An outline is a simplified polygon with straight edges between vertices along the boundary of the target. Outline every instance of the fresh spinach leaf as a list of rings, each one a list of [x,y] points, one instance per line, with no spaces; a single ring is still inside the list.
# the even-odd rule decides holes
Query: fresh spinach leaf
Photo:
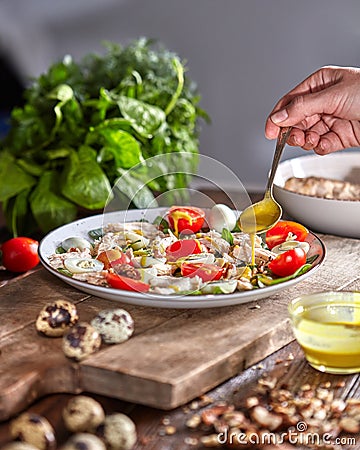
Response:
[[[91,148],[87,146],[82,146],[77,152],[72,151],[69,156],[62,174],[61,191],[65,198],[69,199],[76,204],[90,210],[99,209],[104,207],[111,196],[111,187],[108,179],[96,161],[96,152]]]
[[[77,212],[76,205],[62,196],[59,191],[59,177],[57,173],[52,171],[46,171],[41,177],[37,185],[30,196],[30,205],[32,213],[43,232],[47,232],[59,226],[72,221],[76,218]]]
[[[30,188],[36,184],[36,179],[24,171],[16,162],[15,158],[7,152],[3,151],[5,152],[0,152],[0,180],[3,180],[0,184],[0,203],[20,193],[24,190]]]

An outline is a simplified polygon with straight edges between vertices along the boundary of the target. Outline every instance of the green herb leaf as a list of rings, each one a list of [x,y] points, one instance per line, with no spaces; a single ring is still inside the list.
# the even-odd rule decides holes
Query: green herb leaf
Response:
[[[91,210],[104,208],[111,194],[111,187],[108,178],[96,162],[96,152],[88,146],[82,146],[77,153],[75,151],[71,152],[68,159],[62,175],[62,183],[61,192],[65,197],[78,205]]]
[[[235,244],[234,243],[234,239],[232,234],[227,228],[223,228],[222,230],[221,237],[225,240],[231,245]]]
[[[17,164],[15,158],[7,152],[0,152],[0,180],[3,180],[0,184],[0,203],[8,199],[17,195],[22,191],[32,187],[36,183],[36,179],[27,173],[21,168]]]
[[[59,190],[59,177],[56,172],[46,171],[41,177],[36,187],[33,191],[30,197],[30,204],[32,213],[36,220],[40,228],[43,232],[47,232],[54,228],[73,221],[76,217],[77,209],[75,205],[60,195]]]

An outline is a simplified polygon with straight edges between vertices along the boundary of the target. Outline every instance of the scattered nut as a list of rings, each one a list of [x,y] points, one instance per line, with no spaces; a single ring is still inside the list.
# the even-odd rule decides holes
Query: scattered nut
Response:
[[[256,421],[259,425],[272,431],[278,428],[282,423],[282,417],[278,415],[269,412],[265,407],[259,405],[254,407],[250,414],[252,419]]]
[[[177,430],[175,426],[169,425],[168,424],[165,428],[165,434],[167,435],[171,435],[175,434]]]
[[[197,414],[195,414],[186,421],[186,426],[189,428],[195,429],[196,428],[200,425],[201,421],[201,416]]]
[[[213,435],[203,436],[200,439],[201,444],[205,447],[213,447],[211,448],[221,447],[222,445],[218,438],[218,434],[211,434]]]
[[[340,420],[339,425],[342,430],[349,433],[358,433],[360,430],[360,426],[359,422],[355,419],[351,417],[345,417]]]

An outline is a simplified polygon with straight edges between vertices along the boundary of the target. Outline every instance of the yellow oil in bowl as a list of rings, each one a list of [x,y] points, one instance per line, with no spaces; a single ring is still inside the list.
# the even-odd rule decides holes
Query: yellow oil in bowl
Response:
[[[360,372],[360,292],[322,292],[299,297],[291,302],[289,306],[289,311],[293,326],[295,337],[302,348],[306,358],[312,367],[323,372],[345,374]]]

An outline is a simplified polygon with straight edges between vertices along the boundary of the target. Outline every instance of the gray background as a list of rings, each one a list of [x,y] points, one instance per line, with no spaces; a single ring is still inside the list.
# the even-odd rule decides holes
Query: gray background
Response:
[[[0,50],[10,55],[23,77],[37,76],[53,62],[70,53],[76,60],[88,52],[104,52],[101,40],[109,40],[125,44],[131,39],[143,36],[155,38],[187,60],[189,76],[197,82],[202,97],[201,106],[207,110],[212,119],[211,125],[202,125],[200,153],[221,161],[235,172],[248,190],[263,190],[275,143],[266,140],[263,129],[266,117],[279,97],[312,72],[322,65],[360,65],[360,0],[229,0],[1,0],[0,5]],[[285,151],[284,159],[305,154],[303,150],[288,147]],[[216,171],[208,176],[226,187],[226,176]]]

